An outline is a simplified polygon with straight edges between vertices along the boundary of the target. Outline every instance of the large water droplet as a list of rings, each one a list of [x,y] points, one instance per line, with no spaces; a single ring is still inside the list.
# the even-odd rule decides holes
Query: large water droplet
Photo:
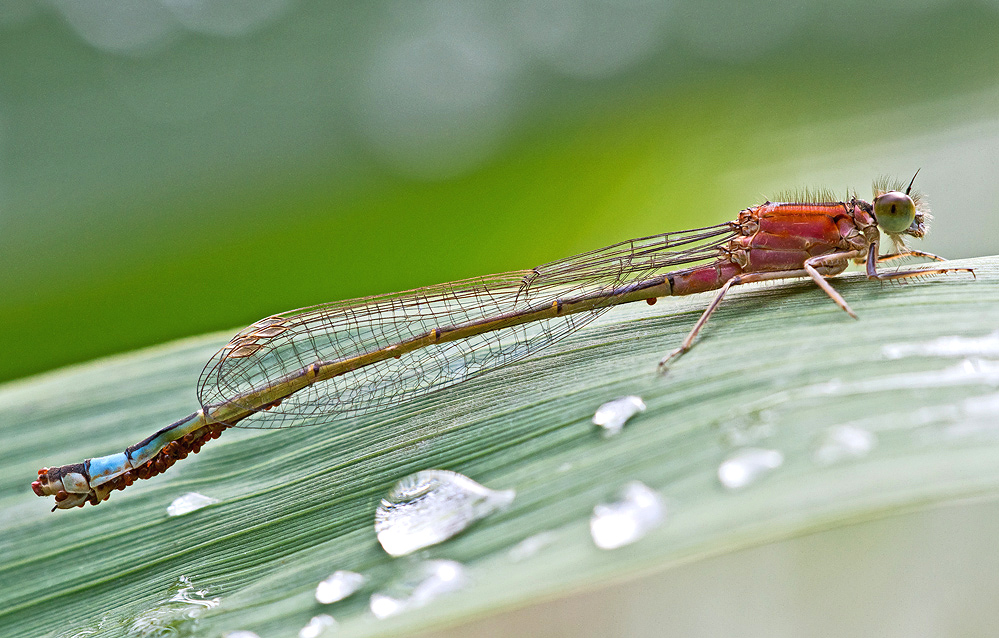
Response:
[[[617,548],[637,541],[662,523],[665,517],[665,508],[659,494],[641,482],[634,481],[627,484],[621,492],[619,501],[609,504],[600,504],[595,506],[590,521],[591,536],[597,547],[607,550]]]
[[[399,614],[407,610],[422,607],[441,595],[458,590],[468,582],[464,568],[459,562],[448,560],[430,560],[418,564],[403,577],[382,591],[372,595],[369,602],[370,611],[378,618],[382,619]]]
[[[448,539],[457,534],[474,522],[508,506],[515,497],[515,490],[491,490],[463,475],[443,470],[426,470],[410,475],[399,481],[382,501],[376,512],[375,529],[379,541],[385,551],[394,556],[402,556]]]
[[[850,459],[862,457],[871,451],[877,443],[877,438],[872,432],[855,426],[847,425],[841,425],[829,429],[826,433],[815,452],[814,457],[815,461],[821,464],[830,464]]]
[[[310,619],[309,623],[300,630],[298,634],[299,638],[318,638],[323,635],[329,635],[339,626],[334,618],[327,614],[320,614]]]
[[[748,486],[764,474],[782,465],[784,460],[783,454],[777,450],[760,448],[743,448],[735,452],[720,464],[718,471],[718,478],[722,485],[731,490],[736,490]]]
[[[191,492],[173,500],[167,509],[168,516],[180,516],[219,502],[220,500],[197,493]]]
[[[325,580],[321,581],[317,587],[315,595],[317,601],[323,604],[330,604],[344,599],[356,592],[367,580],[362,574],[350,571],[338,570]]]
[[[646,411],[646,404],[639,396],[629,395],[612,400],[601,405],[594,414],[592,421],[595,425],[603,427],[607,436],[611,436],[620,432],[628,420],[637,413]]]

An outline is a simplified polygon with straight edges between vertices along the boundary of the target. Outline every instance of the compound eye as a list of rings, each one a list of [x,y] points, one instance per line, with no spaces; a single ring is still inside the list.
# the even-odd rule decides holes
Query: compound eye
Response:
[[[901,234],[909,228],[915,219],[916,209],[914,202],[908,195],[897,191],[890,191],[877,197],[874,202],[874,213],[878,226],[885,232],[891,235]]]

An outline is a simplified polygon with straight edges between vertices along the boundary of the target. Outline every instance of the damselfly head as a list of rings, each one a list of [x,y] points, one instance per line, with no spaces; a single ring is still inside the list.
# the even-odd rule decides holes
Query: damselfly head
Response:
[[[911,180],[907,187],[904,182],[896,182],[882,178],[874,183],[874,215],[879,228],[883,231],[899,246],[904,246],[901,235],[909,235],[920,239],[927,233],[930,217],[927,204],[921,194],[913,190]]]

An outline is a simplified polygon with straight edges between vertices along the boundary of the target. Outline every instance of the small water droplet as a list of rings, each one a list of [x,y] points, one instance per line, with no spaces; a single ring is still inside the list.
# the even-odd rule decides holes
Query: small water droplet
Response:
[[[607,550],[617,548],[634,542],[645,536],[648,532],[662,524],[665,517],[665,507],[659,494],[639,481],[634,481],[627,484],[620,493],[620,500],[609,504],[599,504],[595,506],[590,521],[591,536],[597,547]]]
[[[519,562],[535,555],[542,549],[555,543],[558,537],[553,531],[546,531],[531,536],[523,540],[509,549],[508,555],[511,560],[515,562]]]
[[[743,448],[733,453],[721,463],[718,469],[718,479],[725,488],[732,490],[736,490],[746,487],[763,475],[781,466],[784,460],[783,454],[778,450],[759,448]]]
[[[825,382],[816,384],[813,386],[813,390],[820,395],[837,395],[843,392],[845,386],[841,378],[832,378]]]
[[[776,430],[775,424],[776,416],[772,410],[766,409],[755,409],[745,413],[732,415],[727,417],[719,423],[722,441],[728,446],[733,447],[750,446],[773,435]]]
[[[870,452],[877,443],[877,437],[870,431],[852,425],[841,425],[829,429],[826,433],[815,452],[814,459],[819,464],[831,464],[845,460],[859,458]]]
[[[979,417],[992,417],[999,416],[999,394],[990,394],[981,396],[971,397],[962,401],[962,407],[967,415]]]
[[[882,347],[882,355],[889,359],[898,359],[913,356],[960,357],[976,356],[981,357],[999,356],[999,331],[995,331],[986,335],[979,337],[945,336],[925,342],[913,343],[888,344]]]
[[[461,474],[442,470],[426,470],[405,477],[396,484],[378,507],[375,518],[375,530],[379,541],[385,551],[396,557],[442,542],[457,534],[474,522],[510,505],[516,495],[514,490],[491,490]]]
[[[327,635],[332,633],[337,629],[338,624],[334,618],[327,614],[320,614],[310,619],[309,623],[300,630],[298,634],[299,638],[318,638],[323,635]]]
[[[108,614],[104,614],[95,627],[90,627],[81,629],[70,635],[67,635],[62,638],[87,638],[91,636],[101,636],[106,635],[110,631],[120,630],[120,626],[117,622],[112,624],[109,620]]]
[[[330,604],[344,599],[356,592],[366,581],[366,577],[357,572],[338,570],[325,580],[321,581],[317,587],[315,595],[317,602],[324,604]]]
[[[181,576],[172,587],[177,591],[164,603],[156,606],[142,613],[133,619],[126,634],[131,638],[148,638],[169,635],[185,635],[193,632],[193,625],[201,613],[220,604],[221,599],[217,597],[208,598],[208,590],[196,589],[189,578]]]
[[[994,441],[999,435],[999,393],[979,396],[969,397],[956,406],[938,407],[935,422],[944,425],[940,431],[929,434],[929,438],[947,441],[961,440],[974,441]]]
[[[261,638],[255,632],[243,630],[237,630],[223,634],[223,638]]]
[[[168,516],[180,516],[219,502],[219,500],[211,497],[208,497],[198,493],[189,492],[171,502],[167,509]]]
[[[377,618],[382,619],[399,614],[407,610],[424,606],[441,595],[455,591],[465,586],[468,581],[464,568],[459,562],[448,560],[431,560],[419,563],[402,578],[390,585],[386,589],[371,596],[369,603],[370,610]]]
[[[620,432],[628,420],[637,413],[646,411],[646,404],[639,396],[629,395],[612,400],[601,405],[595,413],[592,420],[594,424],[604,428],[606,436],[611,436]]]

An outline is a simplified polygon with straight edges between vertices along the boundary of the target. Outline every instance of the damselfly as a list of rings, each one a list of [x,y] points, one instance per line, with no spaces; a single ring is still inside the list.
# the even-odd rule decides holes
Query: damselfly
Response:
[[[630,240],[533,268],[394,293],[319,305],[270,316],[237,333],[205,366],[198,383],[199,410],[119,453],[61,467],[41,469],[31,487],[38,496],[54,495],[57,509],[105,501],[111,492],[161,472],[231,426],[282,427],[320,423],[385,409],[530,355],[583,326],[617,304],[719,290],[680,346],[660,362],[660,369],[687,351],[730,287],[750,282],[809,277],[850,316],[857,317],[825,278],[842,272],[850,262],[865,264],[868,278],[883,281],[972,269],[964,268],[931,268],[878,273],[877,264],[903,257],[942,258],[905,247],[904,236],[924,237],[929,217],[922,199],[909,186],[877,182],[872,203],[856,198],[815,203],[767,203],[742,210],[736,220],[708,227]],[[880,231],[892,240],[896,252],[879,256]]]

